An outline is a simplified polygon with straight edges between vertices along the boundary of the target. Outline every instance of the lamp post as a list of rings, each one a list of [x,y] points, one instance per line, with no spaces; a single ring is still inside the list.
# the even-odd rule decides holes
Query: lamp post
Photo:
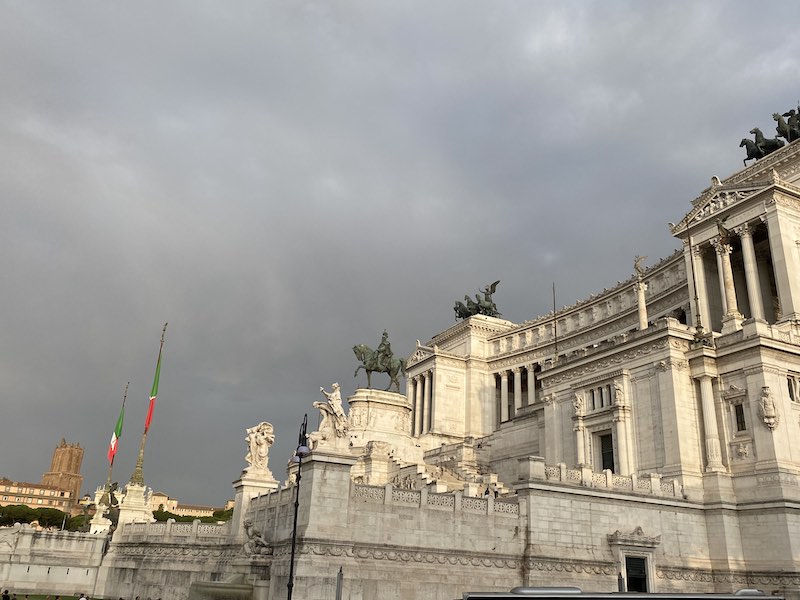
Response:
[[[300,430],[297,447],[291,461],[297,465],[296,483],[296,487],[294,507],[294,514],[289,573],[287,586],[288,590],[287,596],[287,600],[291,600],[293,591],[294,579],[294,569],[296,545],[298,513],[299,509],[299,498],[301,478],[301,472],[302,458],[307,457],[311,452],[306,444],[307,422],[307,413],[304,417]]]

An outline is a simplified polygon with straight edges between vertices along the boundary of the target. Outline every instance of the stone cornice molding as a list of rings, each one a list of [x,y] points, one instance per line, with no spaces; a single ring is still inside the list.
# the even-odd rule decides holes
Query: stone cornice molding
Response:
[[[776,191],[765,202],[765,206],[769,207],[775,205],[788,207],[796,209],[800,209],[800,200],[791,196],[786,195]]]
[[[394,563],[420,563],[424,564],[509,569],[518,570],[521,565],[521,557],[514,555],[491,554],[465,551],[441,550],[428,548],[357,543],[351,544],[340,544],[319,540],[311,540],[307,539],[297,548],[298,554],[305,555],[357,558],[363,560],[390,561]]]
[[[608,543],[613,546],[630,546],[640,548],[654,548],[661,544],[661,535],[650,537],[645,535],[641,526],[637,526],[631,533],[624,534],[617,530],[613,533],[607,535]]]
[[[525,564],[529,571],[550,572],[584,573],[591,575],[613,575],[616,571],[616,563],[600,561],[574,560],[562,561],[549,557],[541,556],[528,556],[525,560]]]
[[[773,586],[800,587],[800,573],[753,571],[728,571],[686,568],[687,567],[677,567],[657,566],[655,572],[657,579],[680,581],[687,581],[711,583],[731,583],[746,587],[753,586],[760,587]]]
[[[506,320],[489,317],[482,315],[475,315],[460,322],[434,337],[430,343],[440,346],[452,341],[459,336],[476,335],[487,338],[494,334],[503,334],[517,326],[513,323]]]
[[[668,348],[669,344],[668,340],[664,339],[653,343],[643,345],[636,349],[618,353],[604,360],[598,361],[594,361],[587,365],[570,370],[558,375],[547,378],[548,383],[548,387],[562,383],[577,378],[589,375],[616,365],[624,364],[636,359]],[[544,379],[547,377],[546,372],[540,376]],[[599,377],[607,377],[603,375]]]
[[[727,401],[732,404],[738,404],[747,397],[747,390],[738,387],[734,385],[730,385],[728,389],[721,392],[721,398]]]

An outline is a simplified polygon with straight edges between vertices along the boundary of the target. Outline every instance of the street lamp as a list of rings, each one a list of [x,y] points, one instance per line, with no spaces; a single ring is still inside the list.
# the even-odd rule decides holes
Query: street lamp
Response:
[[[311,452],[306,444],[307,440],[307,413],[304,417],[300,430],[298,441],[294,456],[290,459],[292,463],[297,464],[295,501],[294,506],[294,514],[289,574],[287,586],[288,589],[287,600],[291,600],[292,596],[294,581],[294,570],[299,503],[302,458],[307,457]]]

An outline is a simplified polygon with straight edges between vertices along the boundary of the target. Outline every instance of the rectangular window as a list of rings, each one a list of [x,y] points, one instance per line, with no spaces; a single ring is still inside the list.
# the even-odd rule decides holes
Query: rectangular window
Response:
[[[614,471],[613,440],[612,434],[607,434],[599,436],[601,459],[601,466],[602,470],[608,469]]]
[[[648,593],[647,583],[646,558],[643,557],[625,556],[626,574],[626,591],[632,592]]]
[[[42,504],[42,499],[37,499],[37,504]]]
[[[789,397],[792,402],[800,402],[800,374],[789,372],[787,378],[787,382]]]
[[[738,432],[746,431],[747,427],[746,426],[744,411],[744,408],[742,404],[735,404],[734,407],[736,422],[737,433]]]
[[[613,452],[613,439],[611,435],[601,436],[601,455],[602,469],[605,470],[607,469],[614,470]]]

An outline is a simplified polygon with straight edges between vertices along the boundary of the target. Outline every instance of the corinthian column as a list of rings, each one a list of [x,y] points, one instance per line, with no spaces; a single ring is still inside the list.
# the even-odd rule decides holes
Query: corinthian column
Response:
[[[721,461],[721,450],[713,394],[713,387],[710,375],[700,375],[701,404],[703,417],[706,454],[707,461],[706,466],[706,472],[724,471],[724,467]]]
[[[409,377],[406,384],[407,390],[407,402],[412,406],[411,417],[411,434],[413,437],[416,433],[416,420],[418,409],[416,402],[415,387],[415,382],[413,378]]]
[[[433,424],[432,413],[432,371],[426,371],[424,375],[424,384],[425,388],[424,392],[425,400],[425,411],[423,428],[426,433],[430,431]]]
[[[738,309],[730,258],[732,247],[721,237],[715,246],[719,259],[721,267],[721,282],[724,290],[726,309],[726,313],[723,319],[722,333],[725,334],[734,332],[740,330],[743,317]]]
[[[504,371],[500,373],[501,379],[501,422],[508,421],[509,417],[508,402],[508,372]]]
[[[645,296],[645,292],[648,290],[647,285],[643,280],[638,280],[634,285],[634,289],[636,293],[637,297],[639,328],[641,330],[647,329],[648,325],[648,319]]]
[[[418,436],[422,434],[424,413],[423,398],[422,394],[423,390],[422,380],[421,376],[416,376],[414,379],[414,384],[417,410],[415,415],[416,431],[416,435]]]
[[[517,411],[519,411],[522,407],[522,390],[521,367],[516,367],[513,369],[514,377],[514,412],[513,416],[516,416]]]
[[[752,235],[752,231],[748,225],[744,224],[738,231],[742,244],[747,289],[751,312],[751,317],[758,320],[764,320],[764,312],[760,289],[760,284]]]

